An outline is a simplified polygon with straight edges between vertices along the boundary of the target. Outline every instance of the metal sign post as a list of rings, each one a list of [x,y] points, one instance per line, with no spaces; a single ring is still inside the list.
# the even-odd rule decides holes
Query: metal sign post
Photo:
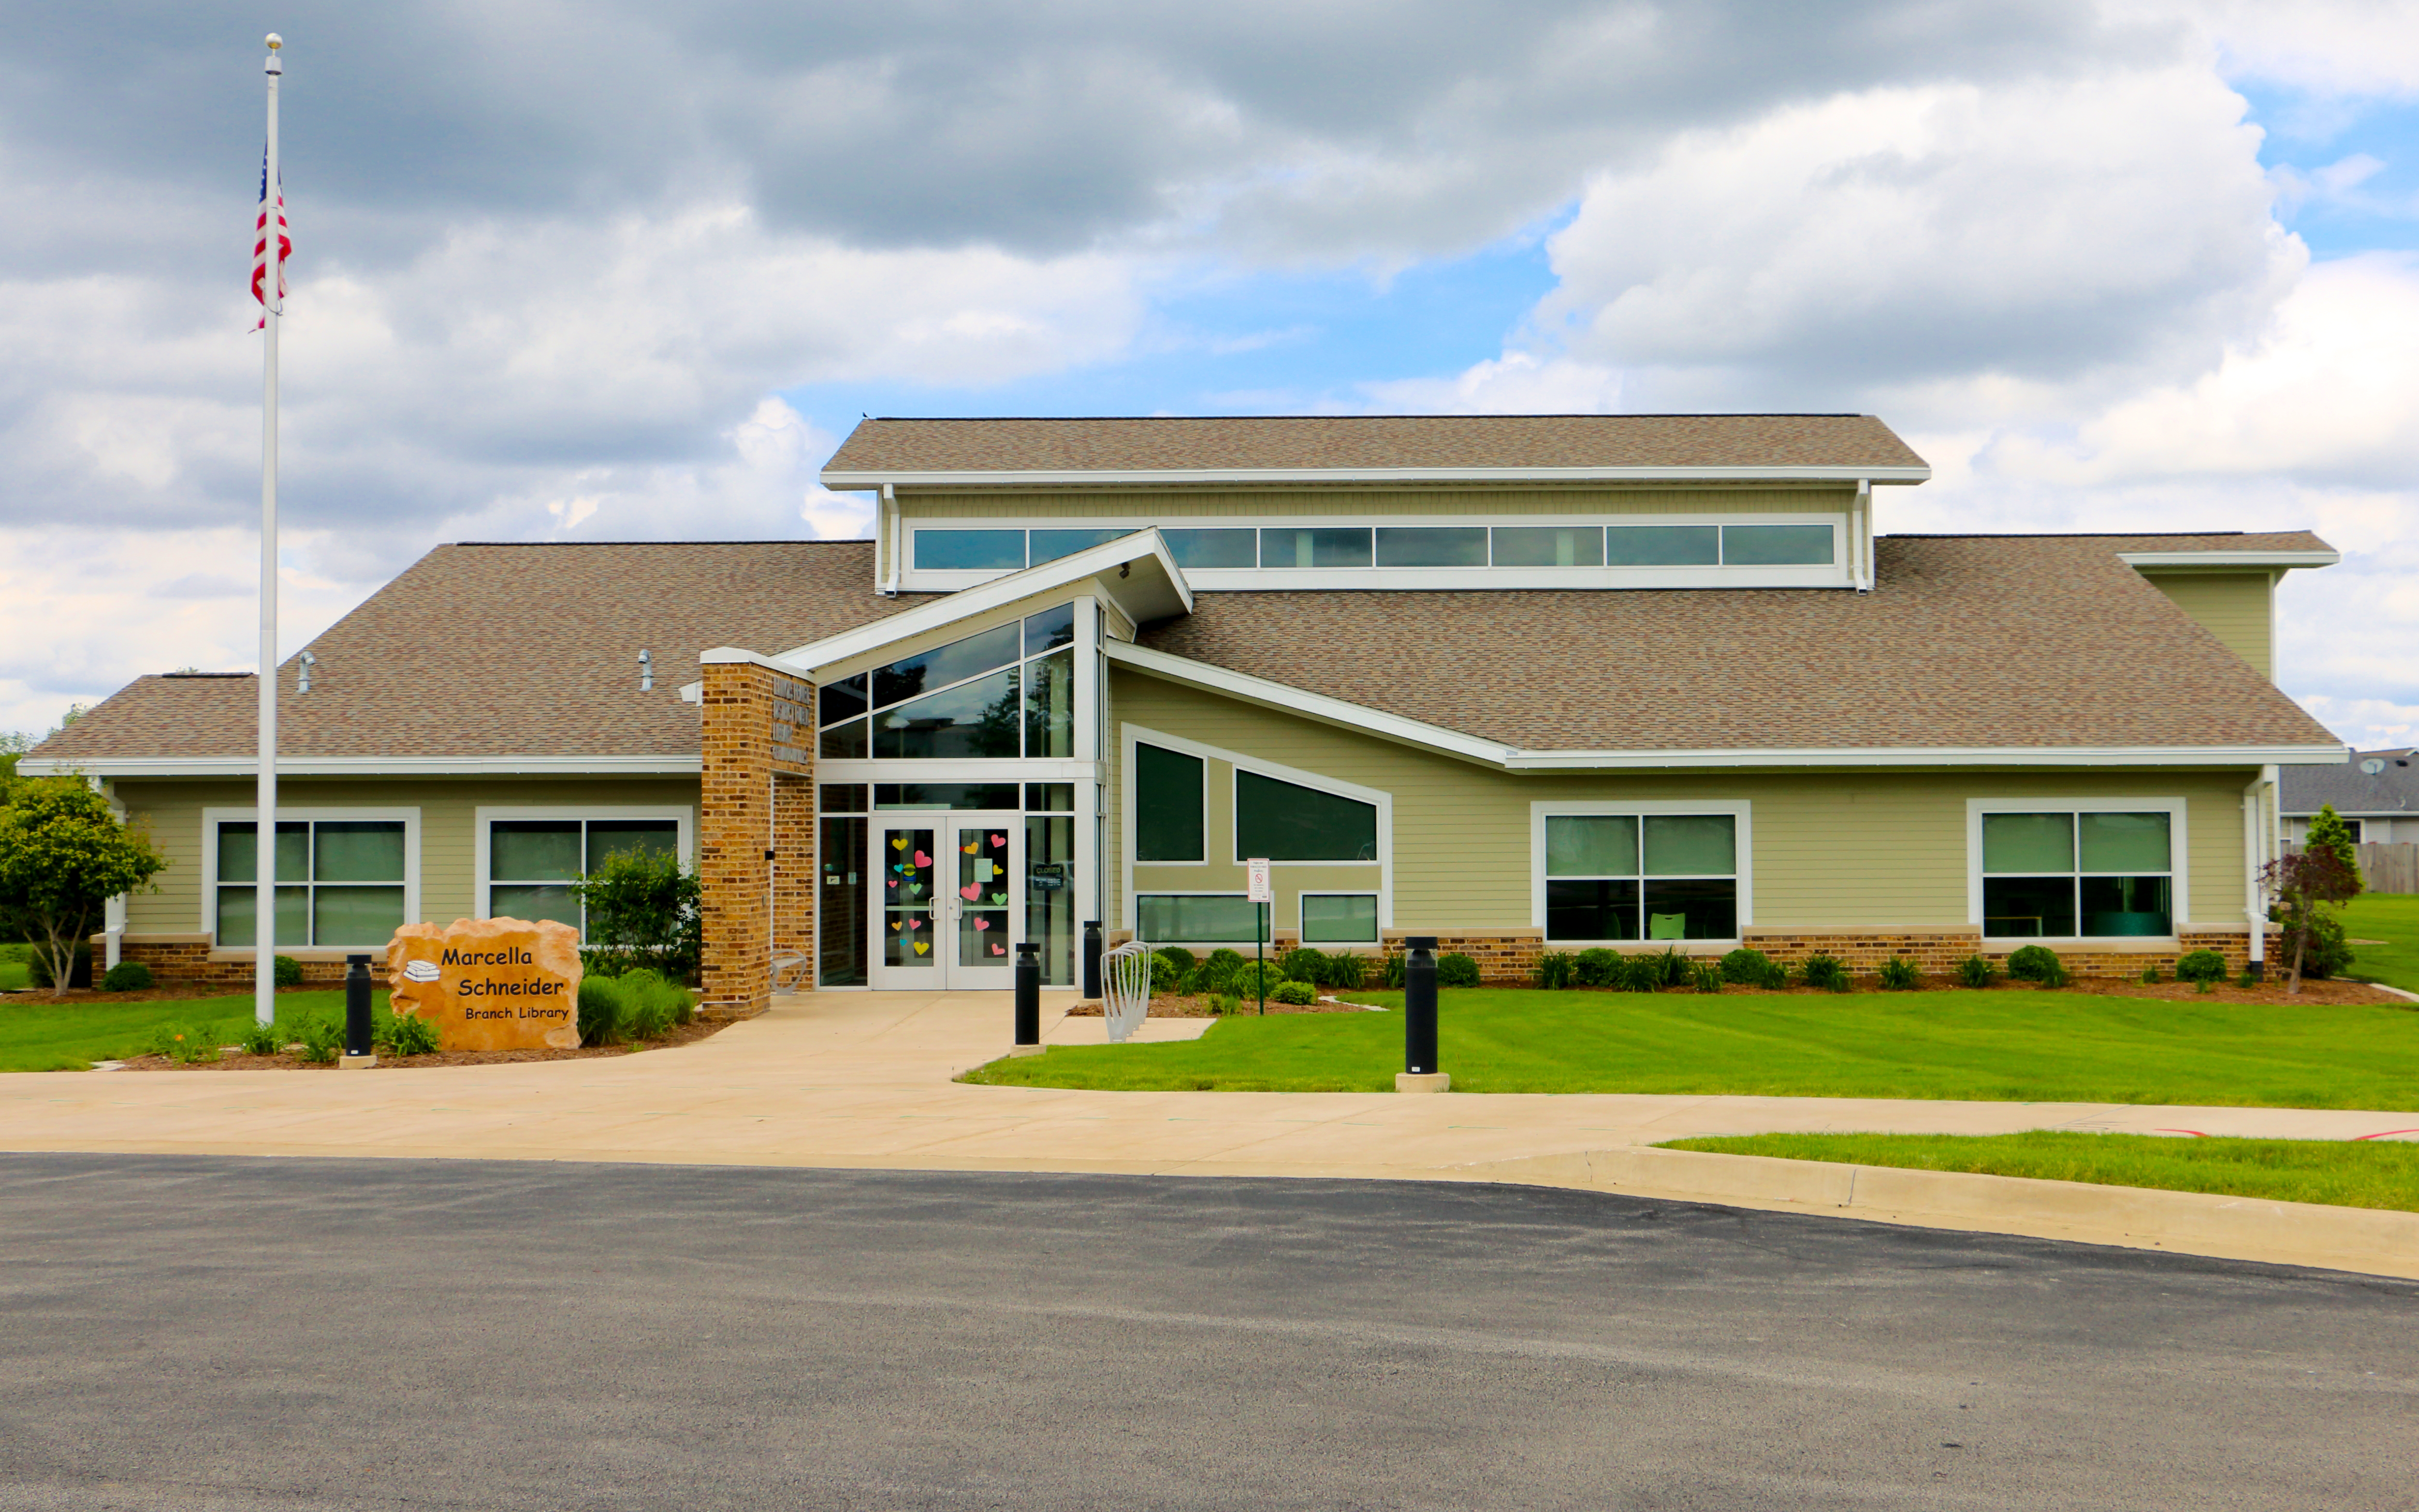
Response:
[[[1271,928],[1273,896],[1270,858],[1260,857],[1247,859],[1247,901],[1256,905],[1256,981],[1258,993],[1258,1014],[1264,1017],[1266,1007],[1265,953]]]

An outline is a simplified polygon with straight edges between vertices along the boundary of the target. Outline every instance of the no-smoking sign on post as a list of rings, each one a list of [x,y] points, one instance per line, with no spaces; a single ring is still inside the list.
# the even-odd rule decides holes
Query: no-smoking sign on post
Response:
[[[1270,857],[1247,859],[1247,901],[1257,906],[1257,925],[1256,933],[1256,963],[1264,967],[1266,947],[1270,936],[1271,915],[1273,894]],[[1264,1017],[1267,990],[1265,973],[1264,969],[1256,972],[1258,995],[1258,1013]]]

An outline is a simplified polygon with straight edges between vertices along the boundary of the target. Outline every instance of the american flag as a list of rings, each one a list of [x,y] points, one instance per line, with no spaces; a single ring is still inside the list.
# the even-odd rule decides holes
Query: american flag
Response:
[[[251,285],[254,298],[267,306],[265,290],[268,275],[268,248],[270,202],[266,149],[265,148]],[[292,246],[283,201],[281,174],[275,202],[277,227],[277,294],[281,301],[287,293],[283,267],[291,255]],[[266,309],[254,330],[266,328]]]

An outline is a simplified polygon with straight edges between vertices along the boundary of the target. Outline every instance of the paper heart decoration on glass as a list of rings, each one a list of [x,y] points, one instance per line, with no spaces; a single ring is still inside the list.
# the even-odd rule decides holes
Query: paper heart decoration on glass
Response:
[[[913,931],[919,929],[923,920],[919,918],[910,918],[905,922],[906,929]]]
[[[995,893],[992,895],[993,904],[1004,906],[1008,901],[1007,893]]]
[[[892,848],[904,851],[909,841],[903,837],[891,840]]]
[[[894,920],[890,926],[894,931],[900,931],[904,927],[901,922]]]
[[[1004,847],[1007,842],[1006,836],[1001,834],[995,834],[991,837],[991,843],[995,847]]]
[[[888,880],[887,886],[894,890],[900,886],[899,881],[895,878]]]
[[[921,885],[910,884],[906,889],[907,894],[912,899],[920,897],[925,889]]]
[[[975,920],[975,928],[978,931],[986,931],[991,927],[989,919],[979,918]]]
[[[1004,955],[1006,951],[1005,944],[994,943],[990,948],[992,955]]]
[[[919,848],[915,852],[914,858],[915,864],[919,868],[928,867],[932,864],[931,856]]]
[[[978,885],[968,885],[959,889],[961,896],[969,901],[975,901],[978,896],[981,889]]]
[[[976,854],[978,848],[979,841],[969,841],[962,847],[964,854],[971,855]]]
[[[914,946],[915,954],[922,955],[928,952],[930,949],[930,943],[918,941]]]

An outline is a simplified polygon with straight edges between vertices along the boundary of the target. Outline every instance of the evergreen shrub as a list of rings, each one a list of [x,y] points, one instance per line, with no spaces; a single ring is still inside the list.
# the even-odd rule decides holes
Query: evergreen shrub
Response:
[[[2224,957],[2214,949],[2201,949],[2187,953],[2177,961],[2173,974],[2178,980],[2200,983],[2211,983],[2225,980],[2229,973]]]
[[[1480,969],[1473,958],[1459,952],[1448,952],[1439,956],[1437,963],[1437,980],[1439,987],[1474,988],[1480,985]]]
[[[1588,987],[1610,987],[1619,983],[1623,968],[1621,955],[1610,949],[1599,947],[1580,951],[1576,957],[1574,974],[1578,985]]]
[[[1315,949],[1303,947],[1283,952],[1278,958],[1278,964],[1288,980],[1323,986],[1328,980],[1329,964],[1327,954]]]
[[[108,969],[100,983],[105,991],[121,992],[147,990],[155,984],[153,975],[147,964],[140,962],[121,961],[118,964]]]
[[[2069,977],[2056,953],[2043,946],[2028,946],[2018,949],[2010,955],[2007,965],[2008,974],[2013,979],[2033,981],[2044,986],[2058,987],[2068,984]]]
[[[1765,953],[1754,949],[1742,947],[1730,951],[1721,958],[1719,967],[1726,981],[1741,985],[1762,986],[1766,984],[1774,964]]]
[[[1270,1000],[1295,1006],[1307,1006],[1317,1003],[1318,996],[1317,989],[1314,984],[1297,980],[1289,980],[1279,983],[1271,991]]]

